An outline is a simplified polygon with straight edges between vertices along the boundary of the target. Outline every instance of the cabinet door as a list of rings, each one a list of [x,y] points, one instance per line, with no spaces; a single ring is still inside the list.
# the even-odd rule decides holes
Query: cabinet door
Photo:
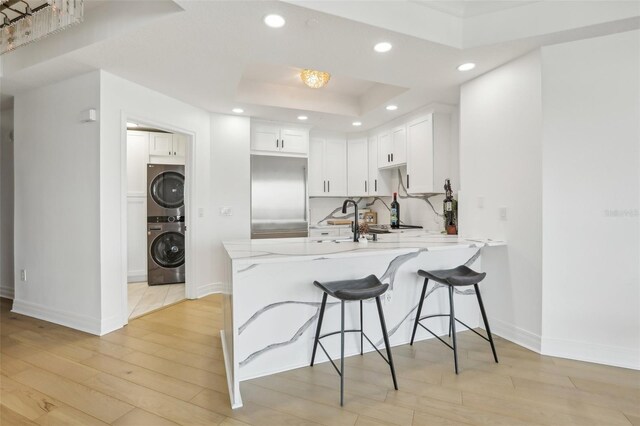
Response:
[[[280,127],[275,125],[258,123],[252,123],[251,132],[251,149],[259,151],[269,151],[274,152],[280,150]]]
[[[167,156],[172,155],[173,151],[173,134],[152,132],[150,134],[149,151],[149,155],[162,156]]]
[[[393,159],[392,162],[395,165],[401,165],[406,163],[407,155],[406,128],[405,126],[401,126],[393,129],[392,134]]]
[[[378,167],[381,168],[387,167],[391,165],[390,157],[392,150],[391,137],[390,133],[386,132],[378,135]]]
[[[326,182],[324,176],[324,160],[325,140],[323,139],[314,138],[310,140],[309,147],[308,174],[308,192],[310,197],[327,195],[326,190]]]
[[[347,142],[347,192],[348,196],[367,196],[369,188],[368,169],[368,142],[366,138],[351,140]]]
[[[407,191],[410,193],[425,193],[434,192],[433,169],[433,125],[432,116],[429,115],[411,122],[407,125],[408,130],[407,147],[408,152],[407,159]]]
[[[146,196],[147,190],[146,186],[147,184],[147,164],[149,161],[149,133],[138,131],[127,131],[127,195],[135,195]]]
[[[173,140],[173,152],[175,156],[184,158],[186,155],[186,141],[187,137],[185,135],[175,134]]]
[[[331,138],[325,140],[324,174],[327,184],[327,195],[338,197],[342,197],[347,195],[346,157],[346,139],[335,139]]]
[[[388,170],[379,170],[377,162],[379,157],[378,152],[378,136],[369,137],[368,144],[369,169],[368,176],[368,196],[391,196],[390,185],[390,175],[392,171]]]
[[[307,155],[309,150],[309,134],[308,130],[302,129],[286,128],[282,128],[280,134],[280,142],[279,144],[282,152]]]

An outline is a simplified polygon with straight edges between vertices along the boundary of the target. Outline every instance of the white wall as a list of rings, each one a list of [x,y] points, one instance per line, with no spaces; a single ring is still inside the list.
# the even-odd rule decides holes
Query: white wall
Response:
[[[489,274],[481,287],[492,329],[495,333],[535,350],[540,351],[542,287],[542,174],[540,134],[541,130],[541,93],[540,54],[534,51],[461,86],[460,111],[460,157],[461,193],[459,202],[460,220],[460,233],[465,236],[508,240],[507,248],[486,249],[483,254],[483,268]],[[499,207],[507,207],[507,220],[499,220]],[[478,198],[483,198],[483,207],[479,207]]]
[[[543,208],[544,220],[543,243],[543,353],[640,369],[640,217],[638,212],[640,193],[640,31],[629,32],[546,47],[542,49],[543,163]]]
[[[210,285],[215,278],[211,267],[211,252],[208,247],[213,225],[210,219],[210,166],[209,162],[211,143],[209,113],[106,72],[101,71],[100,87],[101,91],[100,172],[100,230],[102,298],[102,333],[118,328],[126,321],[125,287],[126,279],[126,257],[122,251],[126,244],[125,220],[126,216],[123,194],[126,189],[126,182],[123,178],[122,162],[126,157],[126,134],[124,126],[127,117],[153,126],[186,134],[193,136],[193,148],[188,148],[187,155],[193,149],[195,162],[186,166],[187,193],[190,198],[191,211],[186,212],[187,228],[187,248],[192,240],[196,252],[187,254],[186,274],[189,285],[186,296],[192,298],[199,296],[202,288]],[[196,212],[202,208],[203,216],[199,217]]]
[[[15,118],[15,257],[16,281],[14,311],[92,332],[100,329],[100,249],[99,242],[100,217],[99,202],[100,144],[99,122],[85,123],[81,121],[81,112],[87,109],[100,107],[99,72],[93,72],[16,95],[14,108]],[[19,282],[21,269],[27,269],[27,282]]]
[[[14,298],[14,250],[13,246],[14,190],[13,188],[14,182],[13,152],[14,148],[12,132],[13,132],[13,120],[14,112],[12,107],[0,111],[0,228],[0,297]]]
[[[211,206],[208,220],[212,223],[212,236],[205,241],[209,254],[207,264],[216,283],[222,283],[226,278],[224,273],[226,266],[226,254],[222,245],[223,241],[238,239],[249,239],[251,230],[250,187],[250,119],[246,117],[211,114],[211,135],[213,142],[210,159],[211,165]],[[232,207],[232,216],[220,216],[220,207]]]

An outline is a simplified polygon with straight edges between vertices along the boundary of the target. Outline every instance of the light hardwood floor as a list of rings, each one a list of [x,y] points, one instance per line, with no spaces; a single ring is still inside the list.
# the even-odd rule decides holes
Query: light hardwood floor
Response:
[[[457,376],[452,372],[452,353],[438,342],[433,340],[393,349],[400,390],[394,391],[386,364],[374,353],[346,359],[345,407],[339,407],[339,384],[337,375],[327,363],[245,382],[241,386],[245,406],[237,410],[230,410],[219,335],[221,324],[221,300],[218,296],[183,302],[134,320],[125,328],[102,337],[93,336],[49,323],[10,313],[10,301],[2,299],[0,325],[0,425],[137,425],[141,426],[186,425],[381,425],[454,425],[458,424],[507,425],[640,425],[640,372],[542,356],[499,338],[496,343],[501,364],[492,363],[489,345],[469,332],[459,334],[461,374]]]

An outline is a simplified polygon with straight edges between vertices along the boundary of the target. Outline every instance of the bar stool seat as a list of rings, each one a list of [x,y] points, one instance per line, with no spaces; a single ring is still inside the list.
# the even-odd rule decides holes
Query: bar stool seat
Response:
[[[385,293],[389,286],[388,284],[382,284],[375,275],[370,275],[361,279],[335,281],[323,283],[314,280],[314,285],[330,295],[338,299],[351,301],[358,300],[364,300],[373,298]]]
[[[344,333],[356,332],[360,333],[360,352],[362,356],[364,339],[368,341],[389,366],[391,371],[394,387],[398,389],[394,365],[380,296],[386,292],[390,285],[381,283],[375,275],[370,275],[365,278],[324,282],[314,281],[314,285],[323,291],[323,296],[320,308],[310,364],[313,367],[318,345],[322,349],[340,377],[340,405],[343,406],[344,394]],[[363,300],[374,299],[375,299],[381,327],[382,335],[386,350],[386,358],[363,331]],[[341,330],[320,335],[327,301],[329,295],[341,300]],[[360,309],[360,329],[345,330],[345,304],[349,301],[359,301]],[[338,334],[341,336],[340,368],[339,369],[323,345],[321,339]]]
[[[486,273],[480,273],[476,272],[463,264],[455,268],[429,271],[419,270],[418,275],[425,278],[415,320],[410,344],[413,345],[418,325],[420,326],[439,340],[452,350],[454,354],[454,363],[455,373],[458,374],[458,364],[456,334],[456,321],[490,343],[491,348],[495,362],[498,363],[496,351],[483,303],[478,284],[486,277]],[[473,285],[485,327],[487,338],[455,317],[454,304],[454,287],[470,286]],[[449,291],[449,313],[445,314],[434,314],[425,316],[421,316],[423,305],[427,290],[428,284],[430,279],[446,286]],[[435,317],[449,317],[449,335],[452,339],[451,345],[420,322]]]
[[[421,277],[427,278],[446,285],[461,286],[465,286],[477,284],[486,277],[486,273],[478,273],[464,265],[462,265],[452,269],[429,271],[419,270],[418,273]]]

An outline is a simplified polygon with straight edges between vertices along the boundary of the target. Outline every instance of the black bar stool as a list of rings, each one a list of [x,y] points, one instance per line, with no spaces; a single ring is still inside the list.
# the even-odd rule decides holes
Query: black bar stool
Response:
[[[314,285],[318,287],[324,292],[317,325],[310,365],[313,367],[318,344],[340,376],[340,405],[343,406],[344,374],[344,333],[361,332],[360,347],[360,353],[363,354],[363,336],[367,340],[387,363],[390,367],[395,390],[398,390],[394,366],[380,296],[385,293],[389,285],[381,283],[375,275],[370,275],[365,278],[361,279],[337,281],[321,283],[314,280]],[[375,298],[387,354],[386,358],[371,341],[363,331],[363,300]],[[325,334],[321,336],[320,333],[328,295],[335,297],[341,301],[341,330]],[[360,329],[345,330],[345,301],[360,301]],[[337,334],[341,334],[341,347],[340,370],[336,365],[322,344],[320,339]]]
[[[418,274],[425,278],[414,325],[411,341],[411,346],[413,344],[418,324],[451,349],[453,350],[454,354],[455,373],[458,374],[458,365],[455,322],[458,322],[490,343],[495,362],[498,363],[498,360],[492,336],[479,289],[478,283],[485,278],[486,273],[478,273],[474,271],[466,266],[462,265],[453,269],[430,271],[419,270]],[[453,297],[454,293],[454,287],[468,286],[473,284],[481,312],[488,338],[482,335],[461,321],[455,318]],[[420,317],[425,297],[429,279],[431,279],[448,287],[449,294],[450,314],[437,314]],[[449,317],[449,335],[452,339],[453,346],[449,344],[426,327],[420,321],[425,319],[445,316]]]

